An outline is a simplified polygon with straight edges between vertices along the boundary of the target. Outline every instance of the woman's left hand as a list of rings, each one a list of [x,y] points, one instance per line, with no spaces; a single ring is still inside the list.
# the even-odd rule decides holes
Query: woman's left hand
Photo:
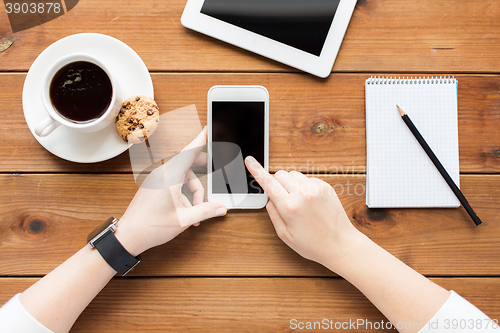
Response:
[[[207,131],[205,127],[196,138],[177,155],[165,164],[155,169],[145,180],[133,199],[124,215],[119,221],[116,236],[128,251],[135,256],[155,246],[163,244],[174,238],[190,226],[199,222],[213,217],[226,215],[227,209],[222,204],[211,202],[203,202],[204,196],[204,189],[200,181],[191,169],[192,164],[201,165],[206,163],[206,155],[201,151],[207,140]],[[182,187],[185,183],[193,194],[193,206],[182,192]]]

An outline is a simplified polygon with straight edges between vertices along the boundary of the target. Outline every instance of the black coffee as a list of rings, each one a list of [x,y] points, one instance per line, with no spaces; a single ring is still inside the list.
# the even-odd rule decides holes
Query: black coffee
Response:
[[[113,91],[111,82],[105,71],[100,67],[92,63],[84,61],[77,61],[64,66],[55,74],[51,82],[49,94],[53,106],[60,115],[69,120],[77,123],[88,122],[100,118],[107,110],[111,102]]]

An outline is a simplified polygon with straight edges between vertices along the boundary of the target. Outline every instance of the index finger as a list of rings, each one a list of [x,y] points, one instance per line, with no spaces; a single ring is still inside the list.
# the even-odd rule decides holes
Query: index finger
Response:
[[[269,197],[275,204],[286,198],[289,194],[283,186],[267,171],[251,156],[248,156],[245,160],[245,162],[249,171],[254,177],[265,192]]]

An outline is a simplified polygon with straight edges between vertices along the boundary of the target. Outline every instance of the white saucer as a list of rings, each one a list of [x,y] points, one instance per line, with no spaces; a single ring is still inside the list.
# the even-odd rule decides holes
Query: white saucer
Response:
[[[49,67],[55,60],[70,54],[79,52],[98,56],[116,76],[122,90],[124,99],[134,95],[142,95],[154,98],[154,92],[152,80],[146,65],[133,49],[124,43],[110,36],[92,33],[84,33],[66,37],[52,44],[39,55],[32,65],[26,78],[23,91],[23,108],[26,121],[33,135],[43,147],[58,157],[74,162],[85,163],[92,163],[107,160],[116,156],[128,149],[130,145],[122,140],[117,134],[113,124],[98,132],[88,133],[76,132],[64,126],[60,126],[49,135],[45,137],[39,137],[34,132],[34,128],[48,115],[42,103],[41,94],[42,79]]]

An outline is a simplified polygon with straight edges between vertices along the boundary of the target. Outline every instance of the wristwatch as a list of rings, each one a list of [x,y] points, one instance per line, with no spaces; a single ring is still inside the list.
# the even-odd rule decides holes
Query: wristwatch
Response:
[[[112,268],[123,276],[132,270],[141,260],[140,256],[134,257],[123,247],[114,234],[117,228],[118,219],[111,217],[88,235],[87,242],[90,248],[96,248],[105,260]]]

